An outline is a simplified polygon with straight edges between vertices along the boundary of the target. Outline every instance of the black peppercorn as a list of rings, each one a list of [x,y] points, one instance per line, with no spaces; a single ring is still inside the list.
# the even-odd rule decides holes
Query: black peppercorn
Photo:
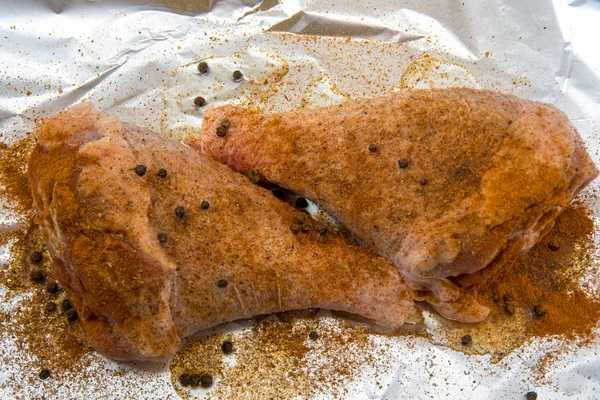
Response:
[[[59,292],[60,290],[60,286],[55,282],[48,282],[46,286],[46,289],[49,293],[54,294]]]
[[[306,199],[301,197],[298,197],[295,202],[295,207],[300,208],[306,208],[308,205],[308,203]]]
[[[273,195],[277,198],[281,200],[283,200],[285,197],[285,193],[283,189],[279,188],[276,188],[272,190]]]
[[[461,339],[461,344],[465,346],[471,345],[472,343],[472,337],[469,335],[464,335]]]
[[[216,130],[216,134],[218,137],[222,137],[226,136],[227,132],[227,128],[226,128],[222,126],[218,126]]]
[[[189,386],[193,387],[191,388],[197,388],[199,385],[200,387],[200,382],[201,376],[197,374],[190,374],[189,377]]]
[[[235,70],[232,75],[232,78],[234,82],[239,82],[242,80],[243,76],[242,72],[238,70]]]
[[[555,252],[553,251],[558,251],[560,248],[561,247],[556,244],[552,242],[550,242],[548,243],[548,247],[551,251]]]
[[[402,160],[398,160],[397,163],[399,168],[404,169],[408,168],[409,164],[409,161],[406,159],[400,159]]]
[[[145,165],[139,164],[141,165],[137,165],[134,170],[136,174],[140,176],[144,176],[147,170],[147,168]]]
[[[44,281],[44,276],[42,272],[40,271],[33,271],[32,273],[31,271],[30,277],[31,281],[38,283]]]
[[[313,330],[314,331],[310,331],[308,335],[311,340],[317,340],[319,338],[319,334],[318,332]]]
[[[197,96],[194,100],[194,106],[198,108],[202,107],[206,105],[206,101],[204,97],[200,96]]]
[[[377,151],[378,149],[376,145],[372,144],[371,143],[368,147],[368,151],[372,153]]]
[[[217,286],[220,288],[226,288],[228,285],[228,281],[225,279],[220,279],[219,281],[218,279]]]
[[[183,218],[185,215],[185,208],[182,206],[177,206],[175,209],[175,213],[179,218]]]
[[[76,311],[73,309],[71,309],[66,311],[66,315],[69,321],[73,322],[77,320],[78,319],[78,315]]]
[[[43,260],[43,256],[41,252],[37,251],[31,253],[30,258],[31,262],[35,263],[39,263]]]
[[[229,354],[233,353],[234,347],[232,342],[230,341],[224,341],[221,346],[222,352],[225,354]]]
[[[160,243],[164,243],[163,244],[167,242],[168,238],[167,234],[163,233],[159,233],[157,236]]]
[[[66,311],[73,309],[73,306],[70,300],[69,299],[65,299],[64,301],[63,299],[62,306],[63,310]]]
[[[212,376],[206,374],[202,374],[200,378],[200,386],[204,388],[208,388],[212,386],[214,381]]]
[[[220,122],[220,126],[223,127],[227,129],[230,127],[230,120],[227,118],[225,118]]]
[[[527,393],[526,394],[526,400],[537,400],[538,396],[536,392],[532,391],[531,391]]]
[[[535,317],[540,318],[546,315],[546,311],[539,305],[535,305],[537,306],[534,306],[533,310]]]
[[[200,74],[205,75],[208,73],[209,69],[208,63],[204,61],[203,61],[198,64],[198,70]]]
[[[190,385],[191,383],[191,375],[189,374],[182,374],[181,376],[180,374],[179,380],[180,384],[185,387]]]
[[[158,177],[162,178],[166,178],[167,176],[167,171],[163,168],[159,169],[159,170],[157,174]]]
[[[420,181],[420,183],[423,187],[424,186],[428,184],[428,179],[424,178],[423,177]]]
[[[210,205],[210,204],[207,200],[203,200],[200,205],[201,209],[205,210],[209,209]]]
[[[52,312],[56,311],[57,307],[55,302],[49,301],[45,306],[45,310],[48,312]]]
[[[50,377],[51,373],[50,370],[46,369],[41,369],[39,373],[39,378],[43,380],[44,380]]]

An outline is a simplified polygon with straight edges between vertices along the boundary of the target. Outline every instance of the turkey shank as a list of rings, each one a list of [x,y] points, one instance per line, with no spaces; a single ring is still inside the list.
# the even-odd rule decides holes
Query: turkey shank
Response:
[[[29,159],[29,175],[33,190],[37,219],[48,235],[48,248],[53,258],[55,275],[70,297],[80,317],[86,334],[98,352],[117,359],[162,360],[174,354],[182,338],[198,330],[226,322],[259,314],[315,307],[344,311],[361,315],[384,327],[397,328],[413,309],[413,302],[397,269],[384,259],[333,234],[322,237],[306,214],[297,211],[248,179],[192,149],[144,129],[123,123],[86,105],[78,105],[48,120],[37,132],[39,141]]]
[[[252,170],[272,182],[312,199],[348,227],[353,234],[393,262],[406,276],[418,299],[427,300],[445,316],[471,322],[484,319],[488,311],[472,300],[463,298],[464,288],[483,281],[489,276],[487,267],[499,257],[512,256],[532,246],[552,225],[555,218],[581,188],[597,176],[597,170],[586,151],[580,137],[565,115],[554,106],[492,91],[467,89],[432,89],[407,91],[327,107],[275,114],[264,114],[229,105],[206,110],[202,135],[190,142],[218,161],[242,173]],[[225,117],[231,122],[226,134],[218,136],[215,131]]]

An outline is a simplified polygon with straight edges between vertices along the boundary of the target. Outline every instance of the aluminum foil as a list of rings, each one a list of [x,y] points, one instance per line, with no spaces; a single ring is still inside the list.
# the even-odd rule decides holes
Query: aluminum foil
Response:
[[[0,129],[3,141],[10,143],[34,128],[34,119],[85,100],[127,122],[145,126],[180,139],[199,128],[203,114],[193,106],[193,98],[203,94],[210,105],[232,102],[272,112],[334,103],[412,87],[431,86],[467,86],[489,88],[555,104],[567,113],[584,138],[594,160],[600,165],[600,53],[594,43],[599,34],[600,2],[583,0],[519,2],[515,1],[367,1],[255,0],[155,1],[152,6],[141,0],[76,0],[4,1],[0,4]],[[495,365],[488,356],[467,356],[422,338],[373,336],[370,349],[381,356],[379,362],[366,365],[347,384],[346,398],[359,399],[433,398],[494,399],[519,398],[532,389],[542,398],[600,398],[600,344],[560,352],[541,380],[532,371],[541,358],[559,348],[560,340],[526,344]],[[75,375],[64,377],[55,393],[62,398],[176,398],[167,367],[117,363],[92,354],[87,372],[103,375],[100,381],[83,381]],[[29,386],[17,384],[25,380],[30,359],[16,351],[11,335],[3,335],[0,346],[2,398],[41,398],[52,382]],[[22,219],[2,200],[1,230],[15,229]],[[196,66],[199,60],[210,60],[215,78],[201,81]],[[8,311],[28,299],[25,295],[1,306]],[[228,79],[236,68],[245,75],[240,83]],[[435,318],[425,316],[430,330],[435,331]],[[2,248],[2,260],[9,260],[9,248]],[[336,324],[325,312],[322,323]],[[593,203],[597,223],[600,203]],[[318,397],[331,398],[326,390]],[[232,331],[246,329],[233,324]],[[0,298],[7,290],[0,285]],[[323,360],[313,359],[315,368]]]

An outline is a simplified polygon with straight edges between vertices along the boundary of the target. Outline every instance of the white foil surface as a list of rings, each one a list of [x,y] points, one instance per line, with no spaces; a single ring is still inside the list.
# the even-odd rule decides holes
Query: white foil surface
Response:
[[[210,105],[232,102],[272,112],[336,103],[412,87],[461,86],[488,88],[554,104],[565,111],[579,130],[594,160],[600,165],[600,53],[596,42],[600,34],[600,2],[581,0],[496,1],[278,0],[242,0],[166,1],[86,0],[0,1],[0,129],[7,144],[34,128],[34,118],[54,113],[80,101],[89,101],[102,111],[181,139],[200,128],[203,113],[192,104],[195,96],[204,96]],[[553,342],[529,342],[494,365],[488,356],[467,356],[423,338],[372,335],[372,349],[383,348],[380,362],[367,364],[347,384],[347,399],[522,399],[527,391],[535,390],[541,399],[600,398],[600,343],[566,350],[559,337]],[[88,374],[98,374],[103,378],[86,382],[74,374],[32,385],[22,385],[36,360],[15,350],[14,336],[6,334],[0,338],[0,398],[42,398],[49,388],[60,398],[94,399],[115,398],[176,399],[167,366],[116,363],[92,353]],[[0,230],[16,229],[21,219],[4,200],[0,200]],[[561,347],[543,377],[532,372],[539,359]],[[211,80],[201,79],[196,64],[203,59],[211,62]],[[9,311],[28,299],[26,295],[1,305]],[[422,70],[423,61],[438,63],[434,72]],[[323,362],[317,351],[308,355],[313,366]],[[240,83],[229,79],[235,69],[245,75]],[[426,315],[428,326],[435,338],[436,321]],[[322,323],[335,325],[336,320],[324,312]],[[598,222],[600,202],[594,201],[594,220]],[[9,248],[1,248],[1,260],[9,259]],[[325,389],[318,398],[335,398]],[[0,284],[0,303],[7,290]],[[232,324],[233,331],[248,329]],[[199,398],[210,392],[194,391]],[[597,181],[586,194],[598,189]]]

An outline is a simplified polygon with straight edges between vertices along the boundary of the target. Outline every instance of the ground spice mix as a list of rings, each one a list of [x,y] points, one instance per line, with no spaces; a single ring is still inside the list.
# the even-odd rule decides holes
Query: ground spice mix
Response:
[[[527,332],[534,336],[563,335],[569,339],[588,337],[600,318],[600,301],[589,294],[581,287],[580,282],[591,262],[594,246],[591,236],[594,226],[585,207],[568,207],[557,220],[554,228],[530,251],[518,257],[516,261],[503,266],[499,273],[480,292],[487,305],[497,312],[502,308],[509,306],[523,309],[531,318],[527,325]]]

